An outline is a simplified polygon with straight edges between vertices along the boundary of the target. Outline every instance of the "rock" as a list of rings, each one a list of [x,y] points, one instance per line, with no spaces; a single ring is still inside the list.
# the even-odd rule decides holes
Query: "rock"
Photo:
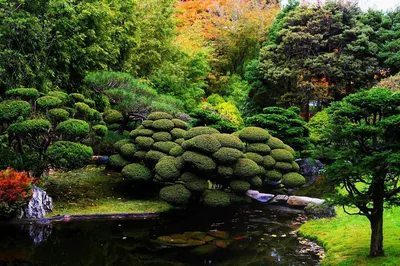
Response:
[[[48,194],[43,190],[35,186],[32,187],[33,194],[32,198],[27,205],[23,207],[24,214],[23,218],[32,218],[37,219],[44,218],[47,214],[53,210],[53,205],[52,198],[48,196]]]
[[[34,244],[38,244],[42,242],[47,240],[47,238],[51,235],[52,231],[52,227],[51,224],[33,224],[29,226],[29,233],[30,237],[33,239]]]
[[[319,205],[325,202],[326,201],[321,199],[315,198],[306,197],[300,196],[289,196],[287,203],[290,206],[302,206],[304,207],[310,204],[314,204]]]
[[[248,190],[246,193],[247,196],[261,202],[269,202],[273,197],[274,199],[274,195],[272,194],[260,193],[259,191],[255,190]]]
[[[295,160],[297,164],[298,164],[300,168],[300,172],[306,179],[306,183],[303,187],[307,187],[314,183],[316,179],[324,169],[324,165],[318,160],[312,160],[308,158],[301,158]]]
[[[328,218],[335,217],[336,215],[336,208],[327,204],[310,204],[304,208],[304,210],[308,218],[317,219],[324,218]]]
[[[276,195],[271,201],[271,203],[273,203],[286,204],[287,200],[288,202],[289,196],[287,195]]]

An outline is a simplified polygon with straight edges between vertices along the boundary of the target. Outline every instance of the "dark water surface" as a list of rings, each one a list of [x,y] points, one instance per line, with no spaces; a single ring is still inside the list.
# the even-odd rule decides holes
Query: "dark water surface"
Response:
[[[44,265],[48,266],[67,265],[75,266],[86,265],[94,266],[109,265],[147,265],[151,266],[162,265],[242,265],[246,266],[267,265],[319,265],[319,257],[309,251],[307,246],[300,244],[296,232],[300,224],[298,215],[277,215],[276,211],[262,210],[254,208],[244,210],[210,211],[198,210],[194,211],[177,211],[163,214],[159,220],[84,222],[57,223],[50,225],[0,225],[0,266],[19,265]]]

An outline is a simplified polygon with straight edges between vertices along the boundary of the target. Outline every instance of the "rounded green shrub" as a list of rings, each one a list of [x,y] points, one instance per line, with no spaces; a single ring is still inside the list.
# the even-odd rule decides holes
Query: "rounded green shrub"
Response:
[[[154,131],[150,129],[138,128],[136,129],[131,131],[130,133],[130,137],[133,139],[134,139],[139,136],[152,137],[154,133]]]
[[[249,190],[251,185],[250,184],[249,182],[240,180],[232,180],[229,185],[232,190],[237,193],[244,193],[248,190]]]
[[[153,134],[152,137],[156,142],[159,142],[172,141],[172,137],[170,133],[166,132],[157,132]]]
[[[107,134],[108,128],[106,126],[102,125],[94,125],[92,129],[95,135],[99,137],[103,137]]]
[[[178,145],[178,146],[175,147],[171,149],[169,153],[170,155],[175,157],[177,156],[181,156],[185,151],[182,147]]]
[[[253,177],[250,180],[251,187],[256,188],[260,187],[261,186],[263,182],[261,178],[257,176]]]
[[[186,205],[191,197],[191,193],[184,185],[180,184],[175,184],[177,185],[173,185],[165,187],[161,189],[159,195],[160,199],[165,201],[170,204],[174,206],[179,206]]]
[[[161,119],[154,121],[152,124],[152,128],[157,131],[169,131],[174,128],[174,124],[171,120],[165,119]]]
[[[245,127],[239,134],[239,138],[244,141],[247,142],[255,143],[258,142],[265,142],[270,138],[270,134],[264,129],[256,127]]]
[[[58,123],[64,121],[68,119],[70,114],[69,113],[69,112],[64,109],[59,108],[55,108],[50,110],[47,112],[47,117],[53,122]]]
[[[175,158],[175,162],[178,169],[181,170],[184,168],[185,164],[185,162],[182,156],[179,156]]]
[[[297,163],[297,162],[294,161],[290,164],[292,164],[293,171],[298,172],[300,171],[300,167]]]
[[[45,133],[50,129],[51,125],[49,121],[48,120],[38,119],[34,119],[32,120],[28,120],[12,124],[8,127],[7,131],[10,136],[15,135],[24,136],[28,135],[37,136]]]
[[[271,136],[268,140],[267,145],[268,143],[268,146],[272,149],[283,149],[284,147],[284,143],[279,139]]]
[[[119,129],[120,128],[120,124],[107,124],[107,128],[112,131],[115,131]]]
[[[150,120],[144,120],[142,123],[143,126],[147,128],[151,128],[154,121]]]
[[[269,155],[263,157],[264,159],[262,165],[267,169],[273,169],[276,163],[275,159],[271,156]]]
[[[180,145],[183,145],[181,144],[185,141],[184,138],[178,138],[180,139],[176,139],[175,142],[176,143]]]
[[[216,163],[209,157],[196,152],[190,151],[186,151],[182,156],[185,162],[192,166],[193,167],[197,170],[202,171],[211,171],[216,169]]]
[[[284,149],[276,149],[271,151],[271,156],[277,161],[284,162],[288,162],[290,163],[294,161],[294,157],[292,153],[291,152]]]
[[[176,128],[180,128],[185,130],[188,129],[188,125],[183,121],[179,119],[175,119],[177,118],[173,119],[172,120],[172,121],[174,124]]]
[[[257,153],[252,152],[248,152],[244,154],[247,156],[245,157],[252,160],[257,163],[257,164],[262,165],[264,160],[264,157]]]
[[[67,93],[60,91],[50,91],[48,94],[48,96],[52,96],[57,98],[61,100],[62,102],[62,104],[66,104],[69,100],[69,95]]]
[[[283,149],[284,149],[288,151],[289,151],[294,157],[296,153],[294,149],[288,145],[286,144],[283,145]]]
[[[145,151],[137,151],[137,153],[136,151],[133,158],[134,160],[135,161],[139,162],[145,159],[147,154],[147,152]]]
[[[96,105],[95,101],[94,101],[90,99],[86,99],[85,98],[84,103],[88,105],[89,107],[94,108]]]
[[[275,166],[275,169],[283,173],[291,172],[294,171],[293,167],[291,163],[283,162],[277,162]]]
[[[197,136],[201,135],[205,135],[210,134],[208,135],[215,134],[219,134],[219,131],[213,128],[208,127],[204,127],[202,126],[200,127],[195,127],[190,129],[186,132],[185,139],[190,139]]]
[[[125,166],[122,170],[122,174],[125,178],[139,182],[147,182],[152,180],[152,176],[150,171],[151,170],[146,167],[140,164],[134,163],[133,164],[129,164]]]
[[[165,158],[161,160],[156,164],[155,169],[156,174],[158,174],[163,180],[168,181],[176,179],[180,177],[181,173],[177,167],[177,165],[175,159],[176,158],[170,157],[169,158]]]
[[[222,191],[214,190],[208,190],[203,193],[203,202],[205,206],[216,208],[214,207],[226,207],[230,205],[230,198],[229,194]]]
[[[146,161],[148,161],[154,164],[158,163],[163,157],[168,156],[168,155],[160,151],[152,150],[151,150],[147,152],[145,156]]]
[[[45,96],[38,98],[36,102],[37,106],[41,109],[50,109],[55,108],[61,105],[62,103],[62,101],[58,98],[51,96]]]
[[[12,122],[16,121],[19,117],[23,117],[24,118],[28,117],[31,112],[31,106],[28,102],[20,100],[8,100],[0,102],[0,121],[5,122]]]
[[[243,203],[244,202],[244,198],[246,198],[242,195],[238,195],[234,193],[230,193],[229,195],[230,199],[230,202],[233,204]]]
[[[138,136],[135,140],[136,143],[140,149],[142,149],[149,150],[152,146],[154,144],[154,140],[150,137]]]
[[[217,170],[219,175],[226,177],[232,176],[234,172],[233,168],[231,167],[220,165]]]
[[[266,171],[265,177],[266,175],[267,180],[273,182],[281,180],[282,176],[282,175],[279,171],[273,170],[268,170],[270,171]]]
[[[73,138],[79,137],[83,137],[87,136],[89,132],[89,128],[90,128],[88,123],[82,120],[74,119],[69,119],[67,120],[59,123],[56,129],[59,133],[68,138],[75,139]]]
[[[240,151],[236,149],[224,147],[222,147],[216,152],[211,156],[216,159],[219,162],[223,164],[230,164],[235,162],[240,158],[242,158],[244,154]]]
[[[237,149],[241,151],[244,149],[245,145],[238,137],[231,134],[213,134],[212,136],[216,137],[217,139],[220,143],[222,147],[225,147]]]
[[[170,131],[170,132],[173,138],[176,139],[181,139],[185,138],[186,134],[186,131],[180,128],[175,128]]]
[[[184,182],[191,182],[199,179],[199,178],[195,173],[191,172],[186,172],[182,174],[180,180]]]
[[[124,145],[120,148],[120,152],[121,156],[129,160],[129,159],[132,160],[134,155],[137,150],[135,145],[131,143],[129,143]]]
[[[79,143],[64,141],[58,141],[49,146],[48,151],[47,149],[46,155],[49,160],[50,164],[55,168],[64,169],[72,169],[81,167],[90,162],[93,155],[93,151],[91,147]]]
[[[265,176],[266,170],[263,166],[259,165],[259,176]]]
[[[192,192],[198,193],[202,193],[206,190],[208,189],[208,181],[204,179],[195,179],[197,180],[186,181],[184,185],[188,189]]]
[[[127,144],[130,144],[131,143],[129,139],[124,139],[120,140],[114,143],[113,148],[114,146],[115,151],[120,152],[121,147]]]
[[[85,96],[79,93],[72,93],[68,95],[70,96],[69,97],[73,103],[80,102],[84,102],[85,100]]]
[[[111,155],[108,162],[109,166],[115,169],[119,169],[120,170],[130,163],[129,161],[121,157],[121,155],[117,154],[115,155]]]
[[[284,175],[283,174],[282,183],[288,188],[293,188],[303,186],[306,182],[305,178],[301,175],[297,173],[292,172]]]
[[[172,115],[169,114],[164,112],[152,112],[152,113],[148,115],[147,119],[150,120],[157,120],[166,119],[171,120],[173,118]]]
[[[233,168],[234,170],[234,175],[239,177],[242,178],[249,178],[257,175],[258,173],[259,175],[259,166],[253,161],[249,159],[245,158],[240,158],[236,163]]]
[[[103,116],[104,116],[104,121],[108,124],[118,124],[123,121],[123,116],[120,112],[116,110],[110,109],[105,112]]]
[[[252,152],[260,154],[265,155],[269,154],[271,150],[269,146],[267,144],[259,143],[251,143],[246,146],[246,152]]]
[[[155,142],[152,147],[154,149],[163,152],[167,154],[169,154],[170,150],[174,148],[180,146],[177,143],[169,141],[164,141],[166,142]]]
[[[194,150],[202,152],[209,154],[212,154],[218,151],[221,147],[221,145],[217,138],[211,135],[199,135],[182,143],[182,147],[186,150]]]
[[[28,100],[30,100],[38,98],[40,94],[39,94],[38,90],[37,90],[33,88],[16,88],[18,89],[13,89],[6,91],[5,96],[8,98],[18,98]]]

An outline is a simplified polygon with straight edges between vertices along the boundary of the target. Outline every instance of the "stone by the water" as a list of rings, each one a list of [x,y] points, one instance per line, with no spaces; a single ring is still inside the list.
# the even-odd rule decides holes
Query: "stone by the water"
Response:
[[[315,198],[313,198],[301,196],[290,196],[287,202],[288,205],[291,206],[300,206],[304,207],[310,204],[315,204],[319,205],[324,203],[325,201],[326,200]]]
[[[32,198],[27,205],[23,208],[23,212],[24,212],[23,218],[37,219],[44,218],[48,213],[52,212],[53,208],[53,202],[51,197],[43,190],[36,186],[33,186],[32,190],[33,194]]]

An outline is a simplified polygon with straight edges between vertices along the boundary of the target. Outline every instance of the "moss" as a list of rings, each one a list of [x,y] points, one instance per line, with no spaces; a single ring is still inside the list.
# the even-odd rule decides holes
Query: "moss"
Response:
[[[172,129],[170,133],[171,133],[171,134],[174,139],[178,139],[185,138],[186,134],[186,131],[182,129],[178,128],[173,128],[175,129]]]
[[[186,151],[182,156],[185,162],[189,164],[197,170],[202,171],[211,171],[216,169],[216,164],[210,157],[200,154],[196,152],[188,151]]]
[[[288,151],[289,151],[294,157],[296,153],[294,149],[288,145],[286,144],[283,145],[283,149],[284,149]]]
[[[163,157],[168,156],[168,155],[162,152],[154,150],[149,150],[145,155],[144,159],[146,159],[146,162],[150,162],[151,164],[155,164],[159,162]]]
[[[230,198],[229,194],[221,191],[215,190],[213,190],[211,191],[208,190],[203,193],[203,202],[205,206],[216,208],[214,207],[225,207],[230,205]]]
[[[149,150],[152,146],[154,144],[154,140],[150,137],[138,136],[135,140],[136,143],[140,149],[142,149]]]
[[[264,159],[262,164],[265,169],[273,169],[276,163],[275,159],[272,156],[268,155],[263,157]]]
[[[172,120],[172,121],[174,124],[176,128],[177,128],[186,129],[184,130],[188,129],[188,125],[183,121],[179,119],[175,119],[177,118],[173,119]]]
[[[126,145],[127,144],[131,143],[129,139],[123,139],[121,140],[120,140],[115,143],[114,144],[113,146],[116,151],[119,152],[120,152],[122,146]]]
[[[284,175],[283,174],[282,183],[288,188],[293,188],[303,186],[306,182],[305,178],[301,175],[297,173],[291,172],[293,173],[288,173]]]
[[[152,176],[150,171],[151,170],[146,167],[145,166],[140,164],[134,163],[135,164],[130,164],[125,166],[122,170],[122,174],[125,178],[138,182],[147,182],[152,180]]]
[[[224,147],[222,148],[221,148],[211,156],[214,158],[219,162],[223,164],[228,164],[236,162],[239,158],[242,158],[244,154],[240,151],[236,149]]]
[[[86,122],[82,120],[74,119],[69,119],[67,120],[62,122],[58,124],[56,130],[65,137],[76,139],[74,138],[78,137],[84,137],[88,135],[89,131],[89,124]]]
[[[166,142],[155,142],[152,147],[154,149],[163,152],[167,154],[169,154],[170,150],[174,148],[180,146],[177,143],[169,141],[164,141]]]
[[[155,171],[163,180],[168,181],[174,180],[180,177],[181,173],[177,167],[176,161],[174,157],[166,157],[158,162],[155,167]]]
[[[279,139],[271,136],[268,140],[267,145],[268,143],[268,146],[272,149],[283,149],[284,147],[284,143]]]
[[[273,170],[268,170],[270,171],[266,171],[265,177],[266,175],[267,180],[273,182],[281,180],[282,176],[282,175],[279,171]]]
[[[131,143],[129,143],[124,145],[120,148],[120,152],[121,156],[127,159],[133,159],[133,157],[135,153],[137,150],[135,145]]]
[[[177,146],[173,148],[172,148],[169,153],[170,155],[175,157],[177,156],[181,156],[185,151],[181,146]]]
[[[12,122],[16,120],[20,117],[22,116],[24,118],[28,117],[31,112],[31,106],[28,102],[19,100],[7,100],[5,101],[0,101],[0,121]]]
[[[293,171],[298,172],[300,171],[300,166],[296,163],[298,162],[293,161],[295,162],[290,163],[292,164]]]
[[[248,190],[250,189],[250,183],[246,181],[238,180],[232,180],[229,185],[232,190],[237,193],[244,193]]]
[[[192,192],[198,193],[202,193],[206,190],[208,189],[208,181],[204,179],[193,179],[195,180],[186,181],[184,185],[188,189]]]
[[[264,129],[257,127],[245,127],[239,134],[239,138],[244,141],[253,143],[256,142],[265,142],[270,138],[270,134]]]
[[[153,134],[152,137],[156,142],[159,142],[172,141],[172,137],[170,133],[166,132],[157,132]]]
[[[25,99],[29,100],[38,98],[40,94],[39,94],[38,90],[37,90],[33,88],[20,88],[16,89],[13,89],[6,91],[5,96],[8,98],[16,98]]]
[[[142,123],[142,125],[146,128],[151,128],[153,123],[153,121],[151,120],[144,120]]]
[[[249,182],[250,182],[252,188],[257,188],[261,186],[263,182],[261,178],[257,176],[256,176],[252,178],[251,178]]]
[[[294,170],[292,165],[291,163],[283,162],[277,162],[275,166],[275,169],[283,173],[292,172]]]
[[[220,175],[224,177],[228,177],[233,175],[234,171],[232,167],[224,166],[218,166],[218,169],[217,170],[219,175]]]
[[[225,147],[237,149],[241,151],[244,149],[245,145],[238,137],[231,134],[213,134],[218,140],[223,148],[224,147]]]
[[[48,151],[47,149],[46,155],[50,163],[54,168],[65,169],[72,169],[81,167],[89,163],[93,155],[93,151],[91,147],[78,143],[66,141],[58,141],[49,146]]]
[[[247,156],[245,157],[252,160],[258,164],[260,165],[262,164],[264,160],[263,156],[262,156],[259,154],[252,152],[248,152],[244,154]]]
[[[290,163],[294,161],[294,157],[292,153],[284,149],[276,149],[271,151],[271,156],[277,161],[284,162],[288,162]]]
[[[145,151],[138,151],[136,152],[135,153],[133,159],[136,161],[140,162],[141,161],[145,159],[147,152]]]
[[[118,124],[123,121],[123,116],[119,111],[111,109],[104,113],[104,121],[108,124]]]
[[[155,120],[166,119],[171,120],[173,118],[172,115],[169,114],[164,112],[152,112],[152,113],[148,115],[147,119],[150,120]]]
[[[159,195],[160,199],[161,199],[174,206],[179,206],[186,205],[191,197],[191,193],[185,186],[181,184],[177,184],[177,185],[168,186],[161,189]]]
[[[69,112],[63,109],[59,108],[55,108],[53,109],[52,109],[47,112],[47,116],[51,121],[56,123],[67,120],[69,117]]]
[[[128,160],[126,160],[123,158],[118,154],[114,155],[111,155],[109,158],[108,165],[112,168],[121,170],[124,167],[130,163]]]
[[[36,102],[37,106],[41,109],[50,109],[55,108],[61,105],[62,103],[62,101],[58,98],[51,96],[45,96],[38,98]]]
[[[180,139],[176,139],[175,142],[176,143],[180,145],[183,145],[181,144],[185,141],[184,138],[178,138]]]
[[[259,143],[251,143],[246,146],[246,152],[251,152],[258,153],[264,155],[265,155],[269,154],[271,150],[269,146],[267,144]]]
[[[182,147],[186,150],[194,150],[202,152],[209,154],[212,154],[216,152],[221,148],[221,144],[220,143],[214,136],[210,135],[199,135],[182,143]]]
[[[185,139],[190,139],[197,136],[202,135],[209,135],[219,133],[219,131],[213,128],[209,127],[195,127],[188,130],[185,136]]]
[[[152,127],[154,130],[159,131],[169,131],[173,129],[174,128],[174,124],[171,120],[165,119],[161,119],[153,122]]]
[[[240,158],[234,166],[234,174],[239,177],[242,178],[247,178],[255,176],[259,173],[259,166],[253,161],[249,159],[245,158]]]

